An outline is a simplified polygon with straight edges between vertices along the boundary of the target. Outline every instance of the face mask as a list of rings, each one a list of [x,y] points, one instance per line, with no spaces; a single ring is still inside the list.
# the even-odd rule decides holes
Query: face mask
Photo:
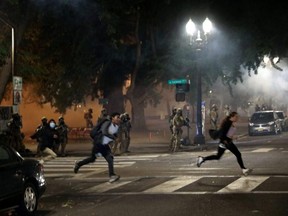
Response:
[[[49,125],[51,129],[52,127],[52,129],[56,127],[54,126],[56,126],[54,122],[50,122],[50,124]]]

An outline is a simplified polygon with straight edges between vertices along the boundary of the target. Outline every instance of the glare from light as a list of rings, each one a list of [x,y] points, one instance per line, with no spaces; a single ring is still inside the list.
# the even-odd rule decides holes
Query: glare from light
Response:
[[[186,25],[186,31],[188,35],[193,36],[193,35],[196,31],[196,28],[194,22],[190,19],[192,18],[190,18]]]
[[[275,64],[279,62],[279,57],[274,57],[273,60],[274,65]]]
[[[203,30],[205,34],[210,33],[210,32],[212,29],[212,23],[207,17],[203,23]]]
[[[263,58],[264,63],[267,64],[269,62],[269,58],[266,54]]]

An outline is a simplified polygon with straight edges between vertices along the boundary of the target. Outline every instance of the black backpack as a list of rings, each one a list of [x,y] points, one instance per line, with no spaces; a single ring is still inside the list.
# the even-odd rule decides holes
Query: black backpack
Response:
[[[211,138],[215,140],[219,138],[220,136],[220,130],[210,129],[209,130],[209,134]]]
[[[104,119],[95,126],[94,126],[90,132],[90,136],[93,140],[97,142],[98,141],[102,140],[102,136],[103,136],[101,128],[104,122],[109,121],[108,119]]]

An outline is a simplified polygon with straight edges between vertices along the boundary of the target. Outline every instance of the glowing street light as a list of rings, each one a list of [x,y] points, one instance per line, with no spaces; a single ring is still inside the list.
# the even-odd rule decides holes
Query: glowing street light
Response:
[[[203,48],[208,42],[208,36],[210,32],[212,29],[212,24],[211,22],[207,17],[202,24],[202,29],[198,29],[192,20],[190,18],[186,25],[186,31],[189,36],[189,44],[197,51],[201,51]],[[202,132],[202,126],[203,128],[202,119],[202,86],[201,73],[198,68],[198,65],[196,65],[197,79],[197,114],[196,119],[197,133],[195,137],[194,138],[194,144],[205,144],[205,138]]]

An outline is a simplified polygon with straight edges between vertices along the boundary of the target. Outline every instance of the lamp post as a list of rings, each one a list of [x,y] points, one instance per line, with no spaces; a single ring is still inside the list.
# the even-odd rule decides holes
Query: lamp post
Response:
[[[208,40],[208,35],[212,28],[212,24],[210,20],[206,18],[202,25],[203,26],[203,30],[197,29],[197,28],[193,21],[190,18],[186,26],[186,31],[189,36],[189,45],[190,45],[196,50],[198,58],[204,46],[207,44]],[[196,124],[197,130],[196,135],[194,138],[194,144],[205,144],[205,136],[203,135],[202,128],[203,127],[202,120],[202,82],[201,73],[199,69],[198,62],[199,58],[196,62],[197,90],[197,107]]]
[[[7,21],[1,17],[0,16],[0,21],[1,21],[7,25],[11,28],[11,68],[12,80],[12,84],[13,82],[14,75],[15,55],[15,34],[14,27]],[[14,92],[12,92],[12,102],[14,106]],[[13,89],[14,91],[14,87],[13,85]]]

